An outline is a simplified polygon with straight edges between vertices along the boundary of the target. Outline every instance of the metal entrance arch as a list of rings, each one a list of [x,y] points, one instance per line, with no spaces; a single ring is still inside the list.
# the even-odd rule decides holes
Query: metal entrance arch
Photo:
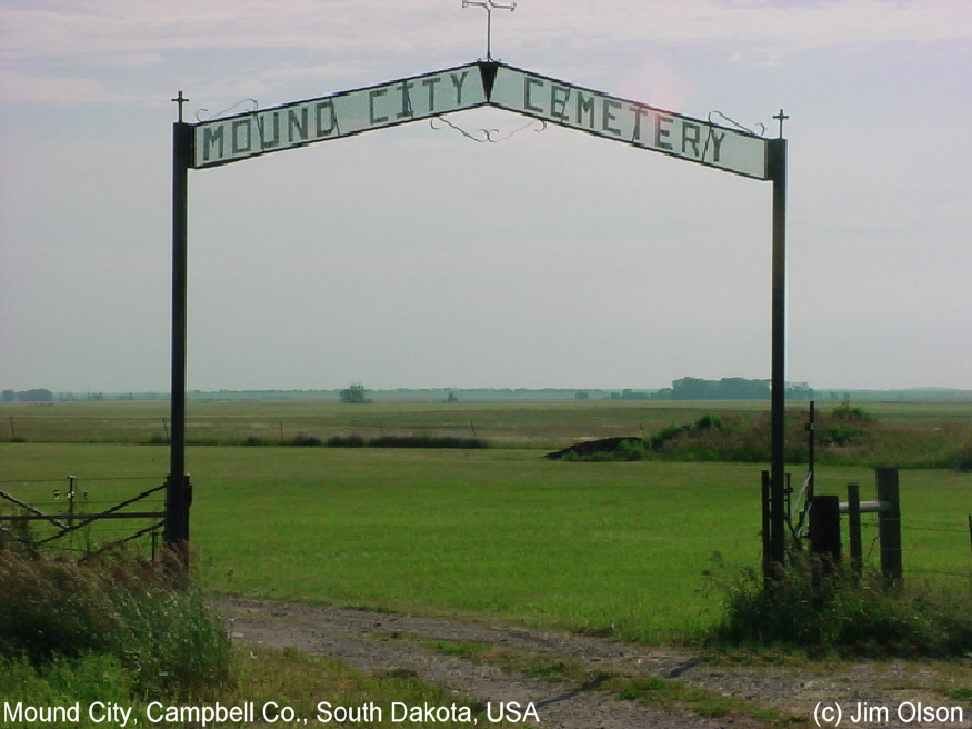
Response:
[[[785,337],[785,226],[787,147],[782,135],[783,112],[779,112],[781,138],[770,140],[740,129],[729,128],[534,73],[492,60],[486,60],[326,96],[194,123],[182,120],[182,106],[188,99],[178,92],[179,120],[173,124],[171,437],[165,540],[171,547],[188,540],[191,485],[185,473],[185,389],[186,379],[188,170],[219,166],[274,152],[479,107],[493,107],[746,177],[772,183],[771,464],[771,509],[768,560],[784,562],[783,414]]]

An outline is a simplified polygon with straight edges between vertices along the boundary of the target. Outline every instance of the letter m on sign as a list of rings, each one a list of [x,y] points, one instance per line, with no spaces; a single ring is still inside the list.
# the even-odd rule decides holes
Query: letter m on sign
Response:
[[[214,128],[210,127],[203,128],[203,144],[202,157],[203,161],[209,161],[211,157],[210,153],[214,145],[218,148],[214,157],[216,159],[221,159],[223,155],[223,132],[224,128],[221,124]]]

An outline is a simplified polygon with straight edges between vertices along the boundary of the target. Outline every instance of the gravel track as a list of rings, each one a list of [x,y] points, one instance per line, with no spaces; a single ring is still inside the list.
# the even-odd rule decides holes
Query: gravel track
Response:
[[[842,663],[831,673],[786,666],[721,666],[709,664],[690,652],[613,642],[566,633],[379,612],[237,598],[221,598],[212,602],[225,618],[235,641],[275,647],[292,647],[314,655],[330,657],[367,672],[412,675],[436,683],[474,701],[535,703],[541,727],[556,729],[713,729],[717,727],[762,727],[765,723],[744,713],[712,720],[686,712],[669,712],[597,690],[596,681],[585,684],[536,679],[459,657],[440,654],[421,645],[420,640],[476,641],[531,654],[574,658],[587,664],[593,676],[604,673],[672,678],[804,720],[797,724],[812,725],[814,706],[820,701],[837,701],[849,708],[864,700],[870,705],[896,707],[900,702],[921,700],[938,706],[945,701],[935,690],[943,683],[934,670],[910,662]],[[950,729],[972,729],[971,709],[962,723],[949,725]],[[972,686],[972,670],[966,662],[964,676]],[[866,726],[915,726],[884,722]],[[960,666],[958,682],[965,680]]]

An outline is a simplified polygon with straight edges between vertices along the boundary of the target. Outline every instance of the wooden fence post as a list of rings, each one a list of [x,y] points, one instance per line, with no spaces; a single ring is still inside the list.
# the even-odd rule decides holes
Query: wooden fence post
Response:
[[[859,484],[851,481],[848,486],[849,539],[850,543],[851,568],[854,575],[855,581],[859,581],[862,573],[863,560],[861,526],[861,516]]]
[[[840,562],[841,556],[840,521],[840,508],[839,497],[832,495],[818,495],[813,498],[810,515],[810,529],[811,551],[817,554],[830,553],[835,564]]]
[[[886,580],[891,581],[902,579],[902,569],[901,525],[898,468],[876,468],[875,473],[878,502],[887,502],[887,508],[878,512],[881,570]]]

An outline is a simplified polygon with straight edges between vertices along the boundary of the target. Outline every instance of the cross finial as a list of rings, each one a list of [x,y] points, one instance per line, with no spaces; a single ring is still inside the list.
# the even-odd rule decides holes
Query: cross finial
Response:
[[[493,9],[501,9],[513,11],[516,9],[516,1],[513,0],[507,5],[497,3],[492,0],[462,0],[462,8],[466,8],[473,6],[484,8],[487,12],[487,61],[492,60],[491,55],[491,13]]]
[[[790,117],[784,114],[782,107],[778,114],[771,118],[779,121],[779,138],[783,138],[783,124],[784,120],[788,120]]]
[[[183,104],[189,101],[189,99],[183,96],[182,90],[179,90],[178,95],[176,98],[171,99],[171,101],[178,103],[178,120],[181,124],[183,121]]]

